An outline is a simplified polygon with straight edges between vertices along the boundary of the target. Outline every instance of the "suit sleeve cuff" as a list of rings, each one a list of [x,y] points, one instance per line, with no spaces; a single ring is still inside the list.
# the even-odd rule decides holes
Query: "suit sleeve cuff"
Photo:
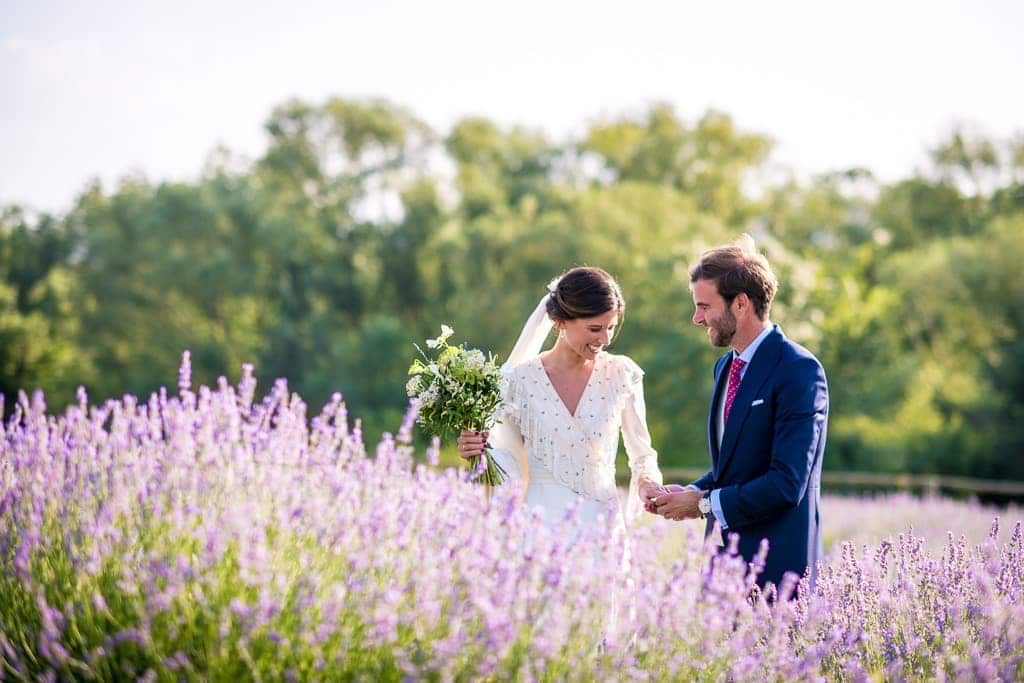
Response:
[[[725,518],[720,499],[720,489],[716,489],[711,492],[710,500],[713,514],[723,530],[728,529],[728,524]]]

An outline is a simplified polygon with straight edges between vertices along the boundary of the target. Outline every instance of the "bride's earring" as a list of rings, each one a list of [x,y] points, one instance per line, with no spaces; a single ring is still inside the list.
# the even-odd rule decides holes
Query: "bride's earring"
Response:
[[[558,335],[560,339],[564,339],[566,337],[566,333],[564,328],[563,328],[559,330],[559,335]]]

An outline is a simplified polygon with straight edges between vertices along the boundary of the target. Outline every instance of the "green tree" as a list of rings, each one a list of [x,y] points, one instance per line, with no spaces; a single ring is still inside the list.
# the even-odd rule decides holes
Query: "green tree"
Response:
[[[77,284],[67,266],[72,254],[72,243],[62,222],[50,215],[31,216],[16,205],[0,210],[0,392],[7,406],[12,406],[19,390],[52,389],[58,396],[71,397],[74,381],[88,381],[92,371],[88,359],[78,352],[74,337],[76,326],[72,296]]]
[[[252,361],[265,384],[282,376],[316,408],[340,389],[369,432],[395,428],[406,403],[403,380],[414,342],[435,334],[441,322],[454,325],[458,340],[506,354],[549,279],[573,265],[602,265],[620,280],[630,305],[613,351],[629,354],[645,368],[649,423],[664,465],[706,465],[705,424],[712,365],[719,352],[692,323],[687,268],[703,249],[750,230],[771,260],[782,283],[771,317],[820,356],[830,379],[832,409],[827,467],[945,472],[1024,478],[1017,454],[1024,445],[1024,353],[1019,269],[1024,216],[1021,138],[999,141],[958,130],[933,150],[933,169],[886,185],[858,167],[772,185],[754,198],[744,189],[762,170],[771,146],[767,137],[739,129],[719,111],[686,123],[667,105],[593,124],[580,139],[551,140],[538,131],[467,117],[439,136],[408,110],[382,100],[332,98],[317,104],[294,99],[273,110],[267,122],[268,150],[252,163],[217,149],[195,182],[170,183],[129,176],[108,192],[95,183],[61,216],[34,215],[12,206],[0,210],[0,385],[9,406],[18,388],[45,388],[54,407],[72,399],[75,387],[83,383],[97,399],[129,392],[143,394],[173,382],[182,349],[191,349],[196,380],[207,383]]]
[[[710,110],[690,129],[679,119],[670,105],[662,104],[651,108],[643,119],[625,118],[592,126],[581,147],[600,156],[616,181],[638,181],[670,186],[694,198],[698,210],[724,217],[728,223],[740,224],[749,217],[749,202],[743,193],[743,183],[748,173],[766,160],[771,146],[767,137],[738,131],[728,114]]]

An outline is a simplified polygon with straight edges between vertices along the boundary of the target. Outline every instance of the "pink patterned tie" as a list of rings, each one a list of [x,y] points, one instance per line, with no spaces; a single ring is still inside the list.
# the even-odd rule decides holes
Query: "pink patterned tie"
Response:
[[[731,407],[740,386],[742,369],[747,363],[736,356],[732,362],[729,374],[723,422],[727,421]]]

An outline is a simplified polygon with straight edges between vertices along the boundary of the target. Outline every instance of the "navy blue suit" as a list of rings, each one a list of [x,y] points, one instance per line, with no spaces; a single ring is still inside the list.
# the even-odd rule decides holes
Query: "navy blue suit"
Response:
[[[822,552],[819,506],[822,460],[826,442],[828,395],[825,373],[819,361],[806,349],[786,338],[777,324],[757,349],[745,373],[729,413],[719,449],[717,434],[717,411],[726,388],[733,355],[731,351],[717,361],[714,372],[715,384],[707,428],[712,470],[692,483],[703,490],[720,489],[719,498],[722,512],[728,527],[725,534],[739,533],[739,551],[749,561],[755,555],[763,538],[767,538],[770,545],[766,566],[758,581],[762,586],[769,581],[778,585],[787,570],[802,575],[809,565],[813,576]],[[714,515],[708,519],[708,534],[713,529]]]

